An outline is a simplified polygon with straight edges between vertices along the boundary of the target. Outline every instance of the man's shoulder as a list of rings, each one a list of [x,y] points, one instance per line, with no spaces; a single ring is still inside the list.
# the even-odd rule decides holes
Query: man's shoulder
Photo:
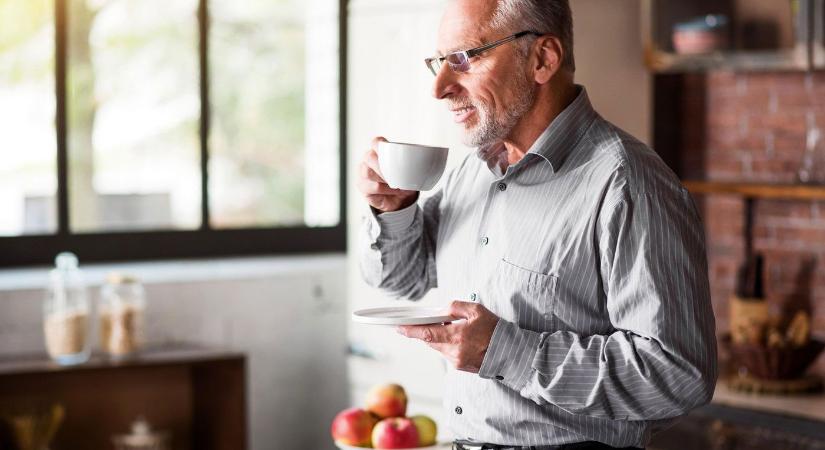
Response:
[[[601,162],[600,166],[605,167],[613,184],[626,189],[631,193],[638,194],[644,192],[651,193],[660,191],[664,189],[669,191],[682,189],[678,177],[652,148],[640,140],[605,119],[598,117],[593,123],[586,136],[586,143],[591,149],[594,160]]]

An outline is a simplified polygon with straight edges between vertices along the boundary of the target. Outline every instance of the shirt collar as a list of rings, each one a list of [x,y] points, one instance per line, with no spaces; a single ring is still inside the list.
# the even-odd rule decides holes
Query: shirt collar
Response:
[[[577,85],[578,95],[548,126],[529,149],[528,154],[536,154],[550,163],[554,172],[558,171],[566,158],[587,130],[597,114],[590,103],[586,90],[583,86]],[[486,162],[491,171],[497,173],[501,170],[502,164],[506,164],[507,157],[503,144],[499,142],[477,148],[477,156]]]

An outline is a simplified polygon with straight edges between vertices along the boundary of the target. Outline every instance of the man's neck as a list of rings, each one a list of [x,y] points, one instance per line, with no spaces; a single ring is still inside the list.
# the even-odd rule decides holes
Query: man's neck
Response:
[[[533,106],[519,121],[511,132],[509,137],[502,141],[507,152],[508,165],[512,165],[521,160],[539,137],[559,114],[576,99],[577,90],[573,82],[556,85],[539,89]]]

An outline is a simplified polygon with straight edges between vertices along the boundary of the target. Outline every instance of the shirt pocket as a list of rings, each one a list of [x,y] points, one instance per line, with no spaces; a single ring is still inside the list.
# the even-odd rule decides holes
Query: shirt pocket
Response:
[[[490,289],[491,295],[489,302],[484,302],[486,306],[503,319],[516,323],[522,328],[538,332],[549,331],[553,330],[554,310],[558,277],[554,275],[540,273],[521,267],[502,258],[498,263],[495,274],[491,279]]]

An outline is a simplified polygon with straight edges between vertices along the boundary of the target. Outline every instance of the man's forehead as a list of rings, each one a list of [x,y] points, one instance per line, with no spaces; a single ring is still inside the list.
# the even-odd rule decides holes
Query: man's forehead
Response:
[[[482,44],[482,36],[497,3],[497,0],[453,0],[448,3],[440,22],[437,40],[437,48],[440,53],[444,54]]]

